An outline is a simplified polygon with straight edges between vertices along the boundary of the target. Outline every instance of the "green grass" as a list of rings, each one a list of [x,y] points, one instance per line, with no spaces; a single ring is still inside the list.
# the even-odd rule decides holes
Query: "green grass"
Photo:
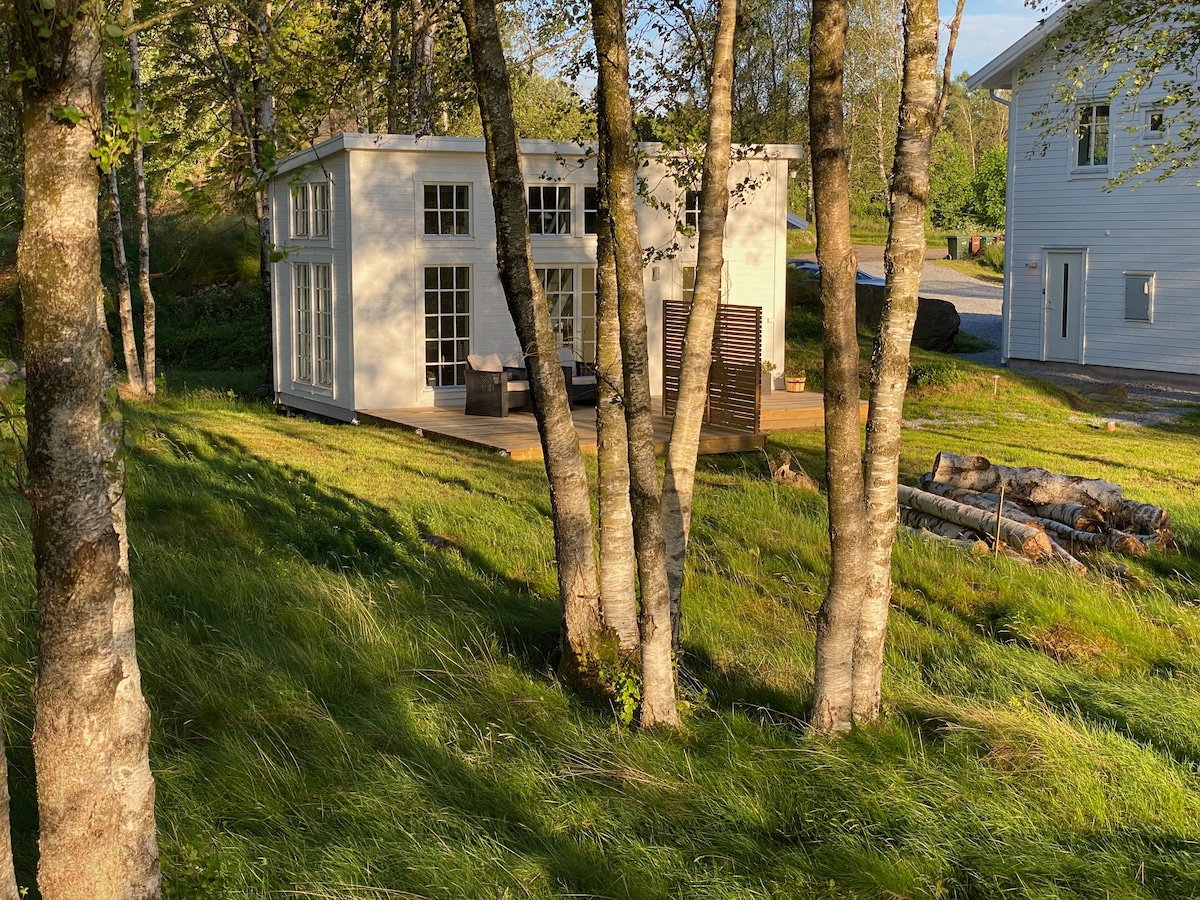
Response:
[[[1198,415],[1168,427],[1106,432],[1094,424],[1113,407],[1006,372],[994,389],[990,371],[956,360],[957,381],[912,392],[901,469],[912,482],[940,448],[1120,481],[1131,496],[1168,506],[1176,520],[1181,552],[1131,562],[1139,588],[899,541],[882,725],[830,743],[806,737],[815,619],[828,569],[823,499],[771,485],[761,456],[705,457],[700,466],[681,658],[689,715],[679,735],[638,735],[574,698],[554,677],[557,617],[548,496],[542,466],[420,440],[396,431],[319,424],[236,399],[251,381],[170,374],[159,404],[127,410],[135,448],[128,478],[140,659],[154,722],[153,755],[168,897],[435,898],[485,897],[744,898],[1176,898],[1200,896],[1200,604]],[[31,884],[35,842],[30,739],[34,621],[26,507],[12,495],[0,501],[0,646],[21,883]],[[821,476],[820,434],[781,434],[772,439]]]
[[[982,281],[995,284],[1003,284],[1002,260],[1001,267],[998,271],[975,260],[953,260],[945,259],[936,261],[936,265],[941,265]]]

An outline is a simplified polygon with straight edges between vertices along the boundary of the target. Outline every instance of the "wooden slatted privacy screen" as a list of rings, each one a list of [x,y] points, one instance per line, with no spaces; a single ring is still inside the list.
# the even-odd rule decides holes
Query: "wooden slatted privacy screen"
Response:
[[[754,433],[759,430],[762,317],[762,308],[721,303],[718,309],[709,382],[705,422]],[[663,353],[663,381],[664,415],[673,416],[677,402],[683,342],[690,304],[668,300],[664,305]]]

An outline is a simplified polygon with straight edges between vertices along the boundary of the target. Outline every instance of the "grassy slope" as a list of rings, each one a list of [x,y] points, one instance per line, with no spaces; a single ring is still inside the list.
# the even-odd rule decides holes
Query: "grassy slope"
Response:
[[[1133,564],[1145,584],[1139,590],[901,541],[882,727],[827,744],[804,737],[815,617],[826,572],[823,501],[770,486],[756,456],[707,459],[702,463],[684,633],[687,697],[694,710],[680,736],[635,735],[566,695],[552,675],[557,620],[547,496],[541,467],[425,442],[400,433],[287,419],[212,391],[174,397],[128,416],[138,440],[129,478],[141,660],[152,710],[168,897],[440,897],[1200,897],[1200,775],[1200,565],[1191,549],[1199,529],[1197,418],[1172,427],[1108,433],[1093,426],[1091,402],[1006,373],[993,399],[991,376],[980,371],[954,387],[913,397],[902,472],[911,481],[941,448],[1120,480],[1130,494],[1171,508],[1184,550]],[[24,508],[0,499],[0,578],[4,679],[22,882],[29,883],[33,856],[29,699],[34,622]],[[779,436],[814,474],[821,471],[819,434]]]

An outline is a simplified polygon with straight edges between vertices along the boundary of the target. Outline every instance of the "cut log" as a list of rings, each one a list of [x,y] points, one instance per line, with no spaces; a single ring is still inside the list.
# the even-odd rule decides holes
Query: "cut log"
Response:
[[[997,518],[984,510],[957,502],[901,484],[898,488],[899,501],[904,505],[967,527],[973,528],[985,534],[994,532],[997,527]],[[1021,553],[1033,559],[1045,559],[1052,555],[1051,542],[1044,532],[1001,516],[998,521],[1000,539]]]
[[[982,492],[998,493],[1002,483],[1011,500],[1040,506],[1066,503],[1096,508],[1107,514],[1106,519],[1115,527],[1149,532],[1170,526],[1169,514],[1160,508],[1124,499],[1120,486],[1103,480],[1055,474],[1039,468],[1017,468],[995,465],[982,456],[962,456],[941,451],[935,459],[931,475],[933,481]]]
[[[1101,531],[1105,525],[1104,517],[1099,510],[1078,504],[1068,503],[1032,505],[1031,509],[1033,514],[1038,517],[1055,521],[1068,526],[1078,531]]]
[[[1005,501],[1003,516],[1049,533],[1054,542],[1066,545],[1065,549],[1073,553],[1079,548],[1100,548],[1131,556],[1144,556],[1147,551],[1146,539],[1118,531],[1099,533],[1078,530],[1057,520],[1030,515]],[[931,493],[994,513],[999,499],[997,495],[986,493],[977,493],[935,482],[928,482],[927,487]],[[1149,542],[1154,543],[1155,538],[1151,538]]]
[[[952,547],[968,552],[978,554],[986,554],[990,552],[988,544],[982,540],[956,539],[948,538],[924,528],[917,528],[901,525],[900,528],[913,536],[922,540],[934,542],[940,545]]]
[[[956,541],[963,541],[973,543],[984,539],[977,531],[948,521],[939,517],[927,514],[905,507],[900,507],[900,523],[910,529],[927,531],[947,540]]]

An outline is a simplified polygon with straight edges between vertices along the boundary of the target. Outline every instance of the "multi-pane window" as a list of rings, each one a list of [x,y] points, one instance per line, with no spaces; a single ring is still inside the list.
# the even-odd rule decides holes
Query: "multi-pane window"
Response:
[[[333,387],[333,298],[331,266],[327,264],[293,263],[292,267],[293,279],[293,306],[295,341],[294,381],[329,388]]]
[[[424,188],[424,234],[429,235],[470,235],[470,194],[469,185],[442,184],[426,184]]]
[[[307,237],[310,233],[310,194],[308,184],[294,186],[291,191],[292,209],[292,235],[298,237]]]
[[[333,387],[333,298],[331,268],[328,264],[312,264],[313,284],[314,340],[313,354],[314,360],[314,383],[323,387]]]
[[[567,185],[539,185],[529,187],[527,192],[529,225],[530,234],[538,235],[571,235],[571,187]]]
[[[332,203],[332,185],[328,180],[294,185],[291,190],[291,233],[293,237],[326,237],[330,235]]]
[[[1075,167],[1080,168],[1107,168],[1109,151],[1109,104],[1090,104],[1080,108],[1078,126],[1076,132],[1076,144]]]
[[[697,190],[687,189],[685,197],[684,225],[694,231],[698,229],[701,209],[701,192]]]
[[[543,286],[550,311],[551,320],[560,346],[574,346],[575,332],[575,284],[574,280],[575,272],[574,268],[538,268],[536,272]]]
[[[331,204],[331,191],[329,181],[310,184],[312,213],[312,228],[311,232],[314,237],[327,237],[330,232]]]
[[[684,303],[691,304],[694,298],[696,275],[696,270],[694,266],[684,266],[682,269],[682,300]]]
[[[599,206],[599,190],[597,185],[584,186],[583,192],[584,200],[583,206],[584,220],[584,234],[598,234]]]
[[[1164,110],[1157,108],[1152,108],[1146,112],[1144,136],[1148,139],[1155,140],[1160,139],[1164,136],[1165,130],[1165,115]]]
[[[305,263],[297,263],[292,265],[293,279],[295,343],[294,381],[312,384],[313,378],[313,349],[312,345],[313,327],[312,288],[310,264]]]
[[[470,352],[470,269],[466,266],[427,266],[424,271],[426,384],[431,387],[444,387],[464,385],[467,359]]]
[[[596,269],[591,267],[581,269],[580,309],[578,328],[578,350],[584,363],[595,365],[596,360],[597,325],[596,320],[597,288]]]

